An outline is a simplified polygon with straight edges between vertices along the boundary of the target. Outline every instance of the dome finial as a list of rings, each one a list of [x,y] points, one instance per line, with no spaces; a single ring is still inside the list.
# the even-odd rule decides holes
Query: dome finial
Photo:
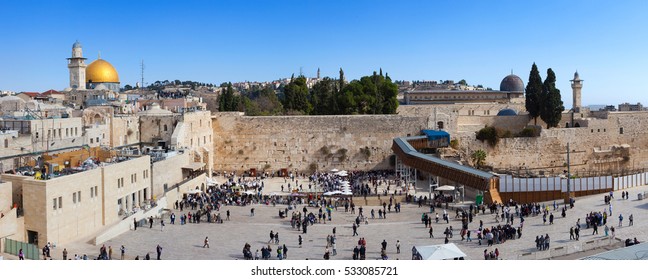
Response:
[[[98,59],[101,59],[101,53],[99,50],[98,55]]]

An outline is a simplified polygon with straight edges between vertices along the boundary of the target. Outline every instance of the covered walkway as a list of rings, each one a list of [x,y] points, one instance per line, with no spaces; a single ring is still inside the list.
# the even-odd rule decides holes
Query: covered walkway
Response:
[[[431,148],[439,148],[441,143],[436,138],[431,139],[425,136],[400,137],[393,140],[392,148],[399,162],[408,167],[417,170],[426,172],[458,183],[485,192],[484,198],[486,203],[494,201],[501,202],[498,190],[499,188],[499,179],[496,175],[476,169],[451,162],[432,156],[421,153],[416,149]]]

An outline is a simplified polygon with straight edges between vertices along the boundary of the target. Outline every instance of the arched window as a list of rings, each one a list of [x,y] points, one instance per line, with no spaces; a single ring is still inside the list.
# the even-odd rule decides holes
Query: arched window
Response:
[[[441,121],[440,120],[437,124],[437,129],[440,129],[438,130],[444,129],[444,123]]]
[[[165,131],[169,130],[168,129],[166,124],[164,124],[164,129],[163,127],[164,131]]]

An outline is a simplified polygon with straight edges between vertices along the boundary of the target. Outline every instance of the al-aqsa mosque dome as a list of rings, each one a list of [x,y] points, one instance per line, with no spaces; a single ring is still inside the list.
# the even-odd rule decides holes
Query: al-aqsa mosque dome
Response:
[[[510,74],[503,79],[500,84],[500,91],[511,92],[519,92],[524,93],[525,89],[524,83],[521,79],[521,78],[516,75],[512,74]]]

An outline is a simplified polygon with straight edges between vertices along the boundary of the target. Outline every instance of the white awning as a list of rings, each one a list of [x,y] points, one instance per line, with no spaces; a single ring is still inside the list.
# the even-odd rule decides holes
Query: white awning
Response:
[[[454,191],[456,187],[448,185],[444,185],[444,186],[439,187],[434,190],[437,191]]]

